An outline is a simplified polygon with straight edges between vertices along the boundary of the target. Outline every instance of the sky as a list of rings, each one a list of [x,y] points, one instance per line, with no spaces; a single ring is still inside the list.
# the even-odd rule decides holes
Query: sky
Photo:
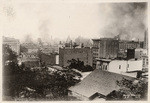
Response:
[[[59,40],[65,39],[69,36],[72,38],[76,38],[79,36],[86,38],[90,38],[113,37],[119,35],[124,39],[138,39],[143,40],[144,36],[144,33],[147,28],[147,7],[146,3],[99,3],[77,2],[74,3],[70,2],[64,2],[58,3],[52,2],[48,2],[40,1],[42,2],[30,1],[22,1],[11,0],[7,0],[7,2],[3,2],[3,6],[2,10],[3,16],[3,23],[2,30],[4,36],[13,37],[21,40],[22,42],[26,37],[27,35],[32,37],[35,40],[40,37],[43,41],[48,41],[51,39],[61,39]]]

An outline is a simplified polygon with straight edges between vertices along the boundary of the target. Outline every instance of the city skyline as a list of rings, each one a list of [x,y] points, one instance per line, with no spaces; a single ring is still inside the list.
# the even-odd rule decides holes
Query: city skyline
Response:
[[[26,35],[29,35],[35,40],[40,37],[45,41],[49,41],[52,37],[55,41],[55,39],[66,40],[69,35],[73,40],[79,36],[90,39],[104,37],[113,37],[117,35],[121,35],[122,37],[126,39],[143,40],[144,38],[144,33],[147,28],[147,4],[145,3],[89,3],[78,3],[80,2],[75,3],[67,2],[69,3],[64,2],[60,3],[44,2],[41,1],[40,3],[34,1],[30,2],[8,1],[7,3],[5,2],[3,6],[4,21],[3,30],[3,35],[11,37],[14,37],[23,41]]]
[[[148,102],[149,92],[148,93],[149,71],[149,64],[148,29],[148,1],[133,2],[133,1],[112,1],[102,2],[99,0],[89,1],[91,0],[55,0],[22,0],[24,1],[16,0],[5,0],[5,2],[0,3],[0,9],[2,12],[2,26],[0,29],[2,36],[2,87],[2,101],[143,101]]]

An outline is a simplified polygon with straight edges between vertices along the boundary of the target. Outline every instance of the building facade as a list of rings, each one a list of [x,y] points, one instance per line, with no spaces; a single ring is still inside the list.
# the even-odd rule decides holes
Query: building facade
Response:
[[[79,59],[79,60],[84,62],[84,65],[88,65],[92,66],[92,50],[89,48],[75,48],[71,49],[65,48],[60,48],[59,51],[59,65],[62,66],[68,66],[69,64],[68,65],[68,60],[75,59]]]
[[[93,56],[93,66],[96,66],[96,58],[103,58],[112,59],[117,58],[118,53],[119,49],[119,41],[117,39],[111,38],[101,38],[99,39],[92,39],[93,41],[93,46],[92,50]]]
[[[148,30],[146,30],[144,36],[144,49],[148,49]]]
[[[42,60],[40,61],[46,65],[52,65],[52,66],[56,64],[56,55],[51,53],[52,54],[47,54],[41,53],[40,59]]]
[[[137,48],[136,50],[135,48],[135,58],[138,59],[142,59],[143,56],[148,54],[146,49],[141,48]]]
[[[102,58],[113,59],[117,58],[119,47],[119,41],[115,39],[111,38],[103,38],[100,40],[99,49],[99,56],[97,57]]]
[[[136,60],[135,59],[125,60],[118,60],[102,59],[97,59],[96,69],[103,70],[103,71],[107,71],[116,73],[128,75],[129,74],[130,76],[129,72],[135,72],[140,71],[147,72],[148,70],[148,60],[145,56],[145,58]],[[136,73],[134,76],[136,77]],[[125,74],[126,73],[128,74]]]
[[[119,42],[119,48],[118,57],[122,58],[126,58],[127,56],[127,50],[136,49],[136,48],[140,48],[141,46],[140,42],[136,41],[128,41],[122,40],[120,41]]]
[[[23,64],[27,67],[31,68],[32,67],[39,67],[40,65],[40,59],[37,54],[33,53],[21,53],[21,54],[18,58],[18,63],[19,65]]]
[[[17,55],[21,54],[20,53],[20,43],[18,39],[11,38],[5,37],[3,37],[3,44],[5,44],[9,45],[12,50],[12,51],[16,52]]]
[[[39,49],[39,46],[33,43],[24,43],[21,45],[27,49],[27,53],[37,53]]]
[[[93,41],[92,53],[93,57],[93,66],[97,67],[96,66],[96,58],[98,58],[99,54],[99,47],[100,39],[92,39]]]
[[[148,56],[147,55],[143,55],[142,58],[143,63],[142,70],[148,72],[148,68],[149,62],[148,64],[149,60],[148,62]]]

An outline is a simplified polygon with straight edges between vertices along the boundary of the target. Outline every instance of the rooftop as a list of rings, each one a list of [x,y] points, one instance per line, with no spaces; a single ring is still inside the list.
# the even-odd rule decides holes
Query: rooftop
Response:
[[[110,72],[106,71],[102,71],[97,69],[95,70],[86,77],[79,83],[76,85],[69,88],[70,91],[71,89],[71,91],[87,97],[89,98],[91,96],[95,93],[97,92],[101,94],[106,96],[107,95],[114,90],[117,90],[121,87],[117,86],[116,81],[118,80],[122,80],[122,78],[133,80],[135,78],[123,75]]]
[[[24,43],[21,45],[28,49],[38,49],[39,48],[38,45],[37,45],[33,43]]]
[[[96,41],[107,40],[117,40],[114,38],[100,38],[98,39],[93,39],[91,40]]]
[[[109,59],[104,59],[96,58],[97,62],[98,61],[110,62],[113,60]]]
[[[19,40],[14,38],[7,37],[3,37],[3,42],[19,42]]]
[[[127,40],[121,40],[118,42],[130,43],[139,43],[139,41]]]

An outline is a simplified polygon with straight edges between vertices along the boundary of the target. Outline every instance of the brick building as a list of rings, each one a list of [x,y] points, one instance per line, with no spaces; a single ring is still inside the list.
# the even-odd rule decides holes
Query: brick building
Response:
[[[100,40],[99,49],[99,58],[105,58],[112,59],[117,58],[117,56],[119,48],[119,41],[115,39],[111,38],[103,38]]]
[[[134,49],[142,47],[139,45],[141,45],[140,42],[136,41],[132,41],[122,40],[120,41],[119,42],[119,48],[118,57],[125,58],[127,57],[127,50],[130,49]]]
[[[113,38],[102,38],[98,39],[92,39],[93,41],[93,46],[92,50],[93,56],[93,66],[96,66],[96,58],[108,58],[112,59],[117,58],[117,56],[119,48],[119,41]]]
[[[93,46],[92,50],[93,56],[93,66],[97,65],[96,64],[96,58],[114,59],[119,57],[120,58],[127,58],[127,50],[130,49],[134,49],[142,47],[141,43],[143,42],[136,41],[132,41],[122,40],[114,38],[101,38],[99,39],[92,39],[93,41]]]
[[[79,59],[79,60],[84,62],[84,65],[88,65],[92,66],[92,50],[89,48],[75,48],[71,49],[67,48],[69,49],[65,48],[60,48],[59,51],[59,65],[62,66],[67,66],[68,65],[67,61],[68,63],[68,60],[75,59]]]
[[[51,54],[47,54],[41,53],[41,57],[40,58],[42,63],[44,63],[46,65],[55,65],[56,63],[56,55],[52,53]]]

